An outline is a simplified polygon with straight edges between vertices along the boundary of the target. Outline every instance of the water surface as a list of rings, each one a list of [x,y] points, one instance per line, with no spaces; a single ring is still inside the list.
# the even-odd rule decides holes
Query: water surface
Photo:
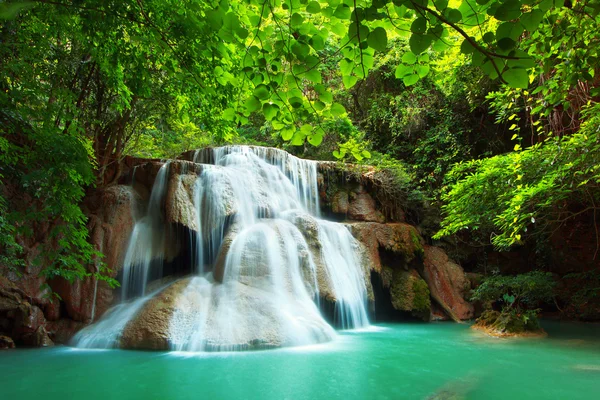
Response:
[[[108,350],[83,350],[61,347],[0,352],[0,398],[7,399],[265,399],[503,399],[600,399],[600,325],[547,322],[545,326],[550,335],[547,339],[494,339],[472,330],[468,326],[449,323],[376,325],[367,330],[342,332],[333,343],[300,348],[254,352],[230,353],[173,353]]]

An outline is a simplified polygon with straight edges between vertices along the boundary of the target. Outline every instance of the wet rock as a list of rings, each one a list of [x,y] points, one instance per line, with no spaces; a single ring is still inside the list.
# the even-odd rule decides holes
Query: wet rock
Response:
[[[172,175],[169,181],[166,199],[166,221],[170,223],[177,223],[182,225],[193,231],[199,231],[197,210],[194,204],[194,189],[197,179],[197,175],[185,174],[187,175]]]
[[[126,327],[120,339],[120,348],[136,349],[165,350],[175,344],[187,341],[189,333],[193,335],[200,333],[203,348],[209,351],[214,350],[272,348],[289,345],[297,331],[290,331],[289,327],[282,318],[280,307],[272,293],[261,289],[265,284],[265,278],[256,278],[247,284],[232,282],[216,285],[209,283],[203,278],[196,277],[183,279],[174,283],[147,302],[139,313]],[[315,311],[313,319],[305,320],[305,324],[318,335],[322,335],[322,341],[330,340],[332,331]],[[203,327],[201,332],[194,328],[203,319]],[[311,315],[304,315],[305,319]]]
[[[139,313],[126,327],[122,335],[120,344],[121,348],[136,349],[165,350],[169,349],[169,337],[170,321],[175,309],[177,297],[183,293],[189,282],[189,279],[177,281],[148,301]]]
[[[0,350],[9,349],[15,348],[15,345],[13,339],[5,335],[1,334],[0,335]]]
[[[21,340],[25,345],[35,347],[45,347],[54,346],[54,342],[50,339],[46,330],[45,326],[39,326],[34,332],[24,335]]]
[[[66,318],[62,318],[56,321],[48,321],[45,326],[48,333],[49,338],[55,343],[67,344],[76,333],[87,325],[83,322],[79,322]]]
[[[464,320],[471,319],[474,314],[473,306],[465,300],[465,295],[470,286],[469,280],[467,278],[462,267],[450,260],[445,252],[440,248],[432,246],[424,246],[424,252],[423,277],[428,284],[433,298],[443,303],[441,307],[448,306],[446,311],[455,315],[457,319]]]

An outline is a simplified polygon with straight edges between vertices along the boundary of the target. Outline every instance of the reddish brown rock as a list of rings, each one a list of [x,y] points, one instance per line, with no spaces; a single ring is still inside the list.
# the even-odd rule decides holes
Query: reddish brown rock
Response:
[[[135,207],[139,200],[139,196],[131,186],[117,185],[106,189],[98,195],[98,207],[90,217],[88,225],[91,241],[95,248],[105,255],[103,260],[112,272],[110,276],[115,278],[122,265],[130,235],[134,225],[134,217]],[[89,322],[96,319],[104,313],[113,302],[113,290],[104,282],[99,282],[93,277],[89,277],[82,280],[78,280],[72,283],[60,278],[49,282],[52,289],[59,294],[63,301],[68,315],[72,320]]]
[[[450,260],[445,252],[440,248],[432,246],[425,246],[424,251],[425,256],[422,276],[428,284],[433,298],[437,301],[442,303],[442,308],[448,307],[445,311],[455,315],[457,319],[464,320],[473,318],[473,306],[465,300],[465,293],[468,289],[470,285],[462,267]]]
[[[352,220],[374,222],[379,222],[381,223],[385,221],[383,214],[376,209],[376,203],[369,193],[365,191],[364,187],[360,186],[352,191],[349,196],[350,201],[347,209],[348,217]]]
[[[61,343],[65,344],[81,329],[87,325],[82,322],[77,322],[67,318],[62,318],[56,321],[48,321],[46,324],[46,329],[50,338],[56,343]]]

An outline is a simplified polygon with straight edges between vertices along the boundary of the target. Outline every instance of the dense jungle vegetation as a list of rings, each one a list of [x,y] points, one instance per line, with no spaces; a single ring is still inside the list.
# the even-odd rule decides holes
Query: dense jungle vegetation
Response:
[[[600,205],[600,0],[239,0],[235,1],[173,0],[13,0],[0,3],[0,263],[18,273],[24,261],[18,235],[35,235],[38,226],[48,225],[61,251],[43,254],[46,276],[61,276],[72,281],[90,274],[86,265],[99,264],[96,275],[103,276],[99,253],[87,242],[86,218],[79,205],[87,191],[115,184],[118,162],[127,155],[152,158],[173,157],[184,151],[212,145],[242,143],[281,147],[301,157],[372,165],[393,171],[393,180],[406,194],[406,207],[415,209],[415,221],[428,236],[452,246],[461,243],[474,252],[513,251],[526,247],[540,255],[531,268],[549,269],[545,255],[553,234],[562,227],[583,219],[591,224],[596,254],[571,277],[586,284],[580,302],[600,297],[598,210]]]

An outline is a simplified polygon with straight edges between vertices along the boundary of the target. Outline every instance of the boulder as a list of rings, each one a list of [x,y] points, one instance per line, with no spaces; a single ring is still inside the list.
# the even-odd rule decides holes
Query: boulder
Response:
[[[347,212],[349,219],[358,221],[377,222],[381,223],[385,221],[383,214],[376,209],[376,203],[369,193],[367,193],[362,185],[360,185],[349,193],[349,203],[347,208]]]
[[[249,285],[233,281],[222,284],[211,283],[200,277],[179,280],[158,294],[146,303],[136,317],[128,323],[120,338],[120,347],[130,349],[166,350],[175,347],[193,350],[216,350],[273,348],[295,344],[295,339],[300,332],[308,331],[312,334],[313,340],[322,341],[331,340],[333,332],[313,307],[303,314],[298,305],[286,304],[286,309],[301,313],[299,317],[304,323],[294,325],[294,330],[286,312],[282,312],[279,295],[266,290],[264,278],[256,277]],[[292,296],[286,299],[290,302],[298,301]]]
[[[438,247],[430,246],[425,246],[424,251],[424,259],[422,276],[428,284],[433,298],[441,304],[445,311],[460,320],[465,320],[473,318],[474,312],[473,306],[465,300],[465,295],[470,286],[469,282],[462,267],[450,260],[444,250]]]
[[[169,349],[169,337],[170,321],[174,313],[177,299],[184,291],[190,281],[186,279],[175,282],[148,301],[136,317],[128,323],[123,332],[120,341],[120,347],[124,348],[133,349],[165,350]]]
[[[392,305],[396,310],[410,312],[415,316],[426,321],[430,320],[430,293],[427,284],[419,275],[417,271],[413,270],[408,271],[401,269],[397,269],[392,272],[392,278],[390,288],[390,292]]]

